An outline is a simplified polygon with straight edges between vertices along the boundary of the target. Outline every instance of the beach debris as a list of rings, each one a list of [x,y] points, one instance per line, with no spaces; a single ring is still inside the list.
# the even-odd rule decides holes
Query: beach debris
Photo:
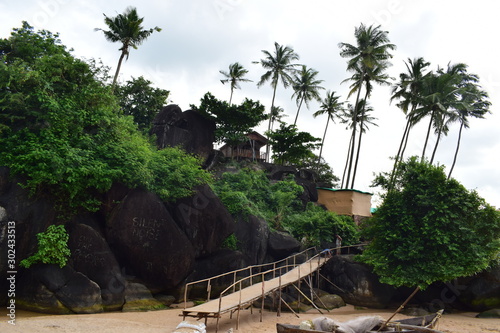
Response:
[[[306,321],[302,321],[299,326],[300,329],[307,329],[312,330],[314,329],[314,325],[312,321],[310,320],[304,320]]]
[[[178,324],[176,328],[172,333],[206,333],[206,327],[204,323],[198,321],[192,320],[185,320]]]

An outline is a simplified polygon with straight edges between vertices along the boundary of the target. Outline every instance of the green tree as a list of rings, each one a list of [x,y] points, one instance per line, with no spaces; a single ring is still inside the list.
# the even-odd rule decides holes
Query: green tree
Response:
[[[0,131],[0,165],[9,167],[11,174],[23,180],[22,184],[34,194],[42,194],[54,197],[56,207],[63,215],[75,213],[79,209],[94,211],[100,206],[99,195],[108,190],[115,181],[133,188],[140,186],[157,191],[164,200],[176,200],[176,195],[190,193],[194,186],[210,180],[209,174],[201,170],[199,160],[173,149],[159,151],[138,130],[131,117],[122,115],[116,98],[106,84],[96,79],[97,70],[83,61],[72,57],[51,33],[44,31],[36,33],[28,24],[14,31],[8,40],[0,40],[2,59],[0,66],[1,77],[0,82],[0,123],[2,127]],[[16,54],[6,54],[5,44],[10,49],[19,50]],[[178,186],[180,191],[170,189],[171,184]],[[176,166],[173,170],[168,167],[179,164],[184,168]]]
[[[318,72],[312,68],[308,68],[304,65],[302,65],[300,70],[294,75],[292,87],[294,89],[294,93],[291,98],[296,97],[296,103],[298,107],[294,123],[295,126],[298,119],[299,111],[304,101],[308,109],[309,107],[309,102],[312,100],[320,101],[319,90],[324,88],[319,85],[324,81],[315,79]]]
[[[362,24],[355,29],[355,33],[356,45],[345,43],[338,43],[341,50],[340,55],[345,58],[351,58],[348,62],[347,70],[352,71],[359,76],[358,81],[362,84],[365,80],[365,76],[367,75],[367,71],[372,70],[393,56],[388,51],[396,49],[395,45],[389,43],[388,32],[380,30],[380,26],[375,27],[371,26],[367,27]],[[352,137],[348,167],[346,187],[349,187],[351,172],[353,165],[355,146],[355,142],[354,138],[356,137],[357,123],[352,126],[353,133]],[[357,106],[360,100],[361,84],[357,92],[356,101],[354,107],[354,111],[362,110]],[[354,121],[357,121],[357,117],[355,114]]]
[[[271,124],[270,129],[272,132],[274,125],[274,124],[276,121],[281,122],[282,118],[287,116],[288,115],[284,114],[284,110],[282,107],[278,106],[273,106],[270,113],[271,120]]]
[[[278,83],[281,81],[285,88],[292,84],[293,80],[292,75],[295,73],[297,64],[292,62],[299,59],[299,55],[289,46],[283,46],[275,42],[275,50],[273,54],[266,50],[262,50],[265,56],[266,57],[258,62],[267,71],[262,75],[260,80],[257,84],[258,87],[262,86],[265,82],[270,81],[273,89],[273,93],[270,112],[273,110]],[[266,155],[269,159],[269,144],[266,147]],[[268,132],[271,128],[271,117],[269,117]]]
[[[339,102],[340,96],[335,96],[335,92],[327,91],[326,97],[323,100],[319,110],[314,113],[313,116],[315,118],[321,115],[326,114],[327,116],[327,120],[323,137],[322,139],[320,151],[318,159],[318,164],[322,157],[322,153],[326,136],[327,131],[328,129],[329,121],[335,122],[336,118],[341,114],[345,112],[343,106],[344,102]]]
[[[229,104],[231,104],[234,89],[241,89],[238,82],[253,82],[250,80],[243,77],[249,72],[242,65],[237,62],[229,65],[229,73],[221,70],[219,72],[227,78],[220,81],[224,84],[230,83],[231,94],[230,95]]]
[[[339,179],[333,172],[333,170],[323,157],[320,158],[314,154],[304,158],[294,165],[299,169],[303,169],[312,170],[316,173],[316,183],[320,183],[327,187],[334,188],[338,186]]]
[[[270,133],[267,133],[271,145],[273,150],[273,163],[285,165],[285,164],[292,165],[297,163],[305,158],[315,156],[311,151],[319,147],[318,141],[321,141],[321,139],[313,137],[309,132],[299,132],[295,125],[288,125],[281,123],[280,128]]]
[[[246,135],[256,126],[268,117],[265,113],[264,106],[257,102],[246,99],[239,105],[230,104],[224,101],[217,100],[212,94],[208,92],[204,96],[200,101],[200,106],[191,105],[192,108],[197,110],[203,115],[215,121],[216,125],[216,130],[215,135],[217,143],[226,143],[235,145],[246,139]]]
[[[152,82],[141,76],[138,78],[133,78],[125,83],[124,85],[118,85],[116,89],[116,93],[122,110],[124,115],[132,116],[139,129],[148,135],[153,119],[166,103],[167,99],[169,95],[169,91],[162,89],[153,87]]]
[[[94,29],[97,31],[102,31],[106,39],[111,42],[120,42],[122,45],[120,49],[121,53],[113,80],[112,86],[114,87],[116,83],[123,59],[128,60],[130,49],[131,47],[135,49],[140,45],[155,31],[160,32],[162,28],[156,27],[149,29],[144,29],[142,25],[144,18],[140,18],[135,7],[127,7],[123,14],[119,14],[115,17],[109,17],[104,14],[104,22],[110,30],[104,30],[100,28]]]
[[[442,167],[434,166],[427,162],[421,162],[415,156],[401,165],[395,178],[393,187],[383,195],[383,203],[378,209],[376,215],[367,223],[363,232],[369,244],[359,259],[373,266],[381,281],[396,286],[417,286],[422,289],[437,281],[449,281],[456,278],[472,275],[488,267],[500,255],[500,213],[488,204],[474,191],[468,191],[454,179],[447,179]],[[374,183],[380,185],[386,189],[390,179],[380,174]]]

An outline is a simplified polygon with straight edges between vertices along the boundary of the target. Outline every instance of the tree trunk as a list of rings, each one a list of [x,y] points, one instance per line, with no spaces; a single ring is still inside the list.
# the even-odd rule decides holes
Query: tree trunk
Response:
[[[365,95],[363,108],[361,111],[360,131],[359,135],[358,144],[357,150],[352,179],[351,187],[353,190],[356,175],[360,152],[361,142],[363,132],[364,118],[364,114],[366,106],[368,95],[368,90],[367,88]]]
[[[455,153],[454,157],[453,162],[448,175],[448,179],[452,178],[451,177],[452,172],[456,163],[457,158],[460,146],[461,138],[463,127],[463,121],[462,121],[460,126],[459,133],[456,150]]]
[[[352,135],[354,139],[356,137],[357,117],[357,109],[358,107],[360,94],[365,74],[365,70],[363,69],[360,80],[361,83],[359,88],[358,91],[354,108],[353,123],[353,133]],[[350,151],[349,162],[347,177],[346,186],[348,186],[350,179],[351,172],[354,155],[355,141],[353,138],[352,142],[352,146]]]
[[[272,119],[272,111],[274,106],[275,96],[278,82],[276,78],[275,83],[273,91],[272,103],[271,105],[269,121],[268,128],[268,132],[270,132]],[[266,145],[266,162],[269,162],[270,160],[270,146],[269,141]],[[275,76],[277,76],[276,74]]]
[[[112,87],[113,91],[116,84],[120,69],[121,69],[121,65],[124,57],[126,53],[125,49],[121,54],[119,60],[117,67],[112,84]]]
[[[229,105],[231,105],[233,94],[233,88],[231,87],[230,99],[229,100]]]
[[[298,117],[302,103],[305,97],[306,96],[303,96],[300,101],[296,115],[295,122],[294,120],[294,124],[295,126],[298,119]]]
[[[439,129],[437,138],[433,152],[431,157],[430,164],[432,165],[437,149],[438,145],[439,144],[442,132],[442,125]]]
[[[346,163],[344,169],[342,177],[341,188],[347,187],[347,182],[345,182],[345,179],[348,165],[349,157],[351,150],[351,144],[353,140],[353,137],[351,133],[351,137],[349,142],[347,155],[346,159]]]
[[[397,154],[395,157],[395,159],[393,167],[391,174],[388,188],[391,190],[393,185],[394,179],[399,161],[402,159],[403,148],[405,145],[406,140],[409,133],[409,129],[411,120],[408,116],[407,118],[407,122],[405,128],[399,147]]]
[[[428,128],[424,145],[422,153],[421,160],[423,162],[425,155],[425,153],[428,141],[430,134],[430,133],[432,126],[434,115],[434,110],[431,114],[431,118],[429,123]]]
[[[325,140],[326,135],[329,123],[330,117],[330,115],[328,115],[327,121],[324,133],[320,150],[319,155],[318,161],[318,165],[320,164],[322,153],[323,147]]]

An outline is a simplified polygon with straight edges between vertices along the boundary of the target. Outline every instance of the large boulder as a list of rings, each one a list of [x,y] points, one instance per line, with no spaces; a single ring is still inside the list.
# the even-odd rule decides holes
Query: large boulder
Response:
[[[106,223],[106,238],[121,265],[126,267],[128,272],[140,279],[153,292],[159,292],[174,287],[184,279],[192,269],[195,255],[193,247],[187,237],[179,228],[159,197],[152,193],[141,189],[136,189],[129,192],[122,202],[117,205]]]
[[[18,295],[16,302],[22,309],[39,312],[60,314],[71,313],[93,313],[102,312],[103,308],[100,288],[96,283],[90,280],[84,275],[76,271],[69,266],[61,268],[59,266],[50,264],[36,264],[25,272],[17,285],[19,286]]]
[[[395,288],[386,284],[380,283],[377,276],[368,265],[353,261],[354,255],[334,255],[322,269],[323,273],[333,285],[330,284],[326,285],[327,290],[342,297],[345,302],[357,306],[364,306],[374,308],[384,308],[388,306],[392,297],[395,293]]]
[[[208,158],[213,149],[213,143],[215,139],[215,123],[197,112],[193,110],[182,111],[177,105],[168,105],[159,112],[153,121],[153,127],[151,133],[156,135],[158,148],[181,146],[188,152],[198,155],[205,159]]]
[[[246,216],[239,216],[236,225],[235,233],[238,243],[238,247],[249,259],[249,263],[253,265],[262,264],[266,257],[268,246],[268,241],[270,230],[267,222],[263,219],[252,215]]]
[[[121,273],[117,260],[102,235],[93,228],[88,225],[79,223],[69,223],[67,226],[69,237],[68,246],[71,252],[72,266],[78,272],[80,272],[99,285],[104,308],[110,311],[120,310],[124,302],[124,294],[126,282]]]
[[[272,231],[269,236],[268,241],[268,254],[272,256],[274,260],[279,260],[283,259],[300,250],[302,244],[297,240],[290,234],[286,232],[276,231]]]
[[[195,188],[196,192],[193,196],[177,200],[171,208],[172,215],[175,221],[182,231],[186,234],[194,248],[196,258],[203,257],[209,255],[219,248],[223,241],[234,232],[235,224],[233,218],[221,201],[215,194],[208,185],[200,185]]]

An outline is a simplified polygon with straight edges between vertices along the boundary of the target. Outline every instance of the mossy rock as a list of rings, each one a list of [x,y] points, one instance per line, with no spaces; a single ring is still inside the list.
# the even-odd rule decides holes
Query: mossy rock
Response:
[[[331,294],[327,294],[320,297],[320,301],[316,301],[315,304],[319,307],[329,310],[342,307],[346,305],[346,304],[343,299],[339,295]]]
[[[164,304],[160,302],[155,299],[138,299],[140,300],[135,300],[127,302],[123,305],[122,312],[137,312],[146,311],[161,310],[167,308]]]
[[[498,309],[493,309],[485,311],[475,316],[478,318],[500,318],[500,308],[496,308]]]

